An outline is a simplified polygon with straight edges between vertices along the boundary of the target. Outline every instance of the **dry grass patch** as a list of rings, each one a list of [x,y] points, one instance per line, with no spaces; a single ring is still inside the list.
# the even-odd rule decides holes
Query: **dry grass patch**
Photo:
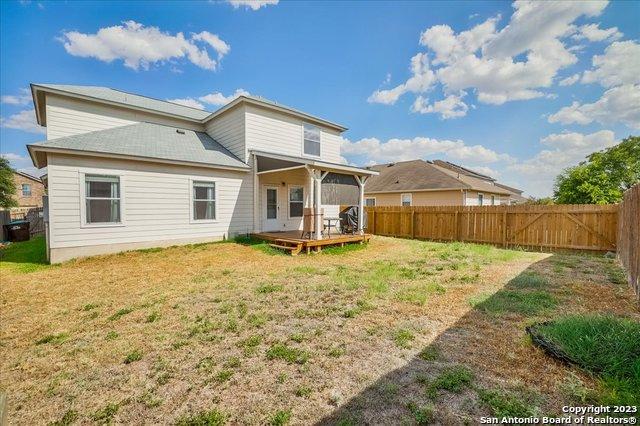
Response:
[[[458,409],[468,416],[489,411],[488,404],[499,405],[504,381],[516,379],[546,395],[559,396],[556,384],[566,376],[566,367],[556,366],[523,340],[522,326],[532,318],[553,316],[558,310],[595,309],[634,309],[627,288],[610,280],[614,266],[595,257],[579,262],[551,263],[549,255],[501,250],[486,246],[433,243],[377,237],[369,244],[341,252],[293,257],[280,255],[259,244],[222,243],[133,252],[68,262],[59,266],[18,267],[15,255],[10,266],[0,265],[3,278],[0,301],[3,317],[0,351],[2,384],[9,397],[9,420],[21,424],[59,422],[218,424],[307,424],[340,417],[383,422],[392,418],[420,423],[449,416]],[[447,367],[460,364],[473,373],[472,385],[465,383],[455,395],[440,385],[432,401],[415,378],[420,373],[432,384]],[[501,290],[527,294],[522,306],[536,309],[505,309],[514,298],[501,295]],[[528,269],[545,279],[529,278],[510,286],[509,281]],[[565,273],[575,263],[591,267],[592,274]],[[537,293],[546,292],[551,297],[538,309]],[[495,392],[483,396],[469,389],[475,386]],[[365,408],[353,404],[366,397]],[[469,303],[482,295],[485,300]]]

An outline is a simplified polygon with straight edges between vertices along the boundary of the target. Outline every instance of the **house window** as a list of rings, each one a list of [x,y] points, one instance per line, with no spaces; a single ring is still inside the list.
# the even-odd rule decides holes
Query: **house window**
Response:
[[[319,157],[320,155],[320,136],[321,132],[319,127],[309,124],[305,123],[303,124],[304,138],[304,146],[303,153],[307,155]]]
[[[120,176],[96,175],[85,175],[85,206],[86,210],[85,219],[87,224],[98,223],[121,223],[121,201],[120,180]]]
[[[214,220],[216,217],[216,207],[215,182],[211,182],[193,181],[193,220]]]
[[[299,217],[303,217],[304,191],[302,186],[289,186],[289,218]]]
[[[31,185],[29,184],[22,184],[22,196],[26,197],[30,197],[31,195]]]
[[[411,206],[412,204],[412,194],[401,194],[401,205],[404,206]]]
[[[495,196],[493,195],[491,195],[491,205],[495,205]]]
[[[372,207],[374,207],[376,204],[376,199],[374,198],[365,198],[365,206]]]
[[[478,205],[481,206],[483,205],[483,201],[484,197],[482,193],[481,195],[479,192],[478,197]]]

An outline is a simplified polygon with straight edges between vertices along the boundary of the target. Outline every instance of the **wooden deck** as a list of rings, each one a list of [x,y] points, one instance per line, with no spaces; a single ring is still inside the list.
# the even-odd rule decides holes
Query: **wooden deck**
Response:
[[[309,239],[301,237],[301,231],[283,231],[281,232],[270,232],[254,233],[250,235],[255,238],[265,240],[271,242],[271,246],[277,248],[290,251],[292,255],[296,255],[303,251],[309,253],[313,250],[317,252],[321,251],[322,247],[339,245],[340,246],[350,243],[363,243],[368,242],[371,236],[370,234],[359,235],[345,234],[340,234],[324,235],[322,240]]]

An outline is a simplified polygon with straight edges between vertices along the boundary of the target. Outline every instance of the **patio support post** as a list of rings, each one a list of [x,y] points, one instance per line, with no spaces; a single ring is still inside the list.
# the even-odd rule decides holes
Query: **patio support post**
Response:
[[[364,234],[364,191],[365,185],[367,178],[366,176],[362,176],[354,175],[359,187],[359,198],[358,221],[358,231],[361,235]]]
[[[307,169],[313,180],[313,184],[314,189],[313,193],[314,197],[314,224],[315,230],[314,232],[316,240],[321,240],[322,238],[321,198],[322,184],[322,180],[327,176],[328,172],[310,168]]]

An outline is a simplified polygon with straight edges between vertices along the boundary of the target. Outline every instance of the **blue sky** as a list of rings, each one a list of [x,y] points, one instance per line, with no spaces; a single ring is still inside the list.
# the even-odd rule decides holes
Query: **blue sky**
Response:
[[[590,152],[610,146],[622,138],[640,132],[640,93],[639,2],[515,2],[310,2],[224,2],[0,2],[1,151],[18,168],[30,169],[25,144],[45,138],[33,124],[31,101],[21,91],[33,82],[106,86],[157,98],[179,100],[213,111],[242,90],[346,125],[343,155],[349,163],[364,164],[419,158],[443,158],[486,172],[535,196],[550,195],[554,176],[566,166],[575,164]]]

